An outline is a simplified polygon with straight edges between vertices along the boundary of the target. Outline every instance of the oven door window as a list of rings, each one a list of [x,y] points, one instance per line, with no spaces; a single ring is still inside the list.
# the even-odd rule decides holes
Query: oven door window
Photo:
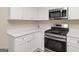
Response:
[[[47,38],[45,38],[45,48],[49,49],[53,51],[60,52],[66,52],[66,42],[63,42],[51,39]]]

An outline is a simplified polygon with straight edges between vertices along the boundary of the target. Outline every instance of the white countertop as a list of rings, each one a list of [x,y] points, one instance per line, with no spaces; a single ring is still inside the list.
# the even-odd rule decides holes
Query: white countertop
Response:
[[[36,32],[38,32],[38,29],[26,30],[28,29],[11,29],[7,31],[7,34],[10,35],[14,37],[18,37],[24,35],[30,34]]]

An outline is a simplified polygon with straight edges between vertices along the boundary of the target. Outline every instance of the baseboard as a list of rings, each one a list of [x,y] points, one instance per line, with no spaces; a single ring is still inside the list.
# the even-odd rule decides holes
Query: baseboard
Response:
[[[0,52],[8,52],[8,49],[0,49]]]

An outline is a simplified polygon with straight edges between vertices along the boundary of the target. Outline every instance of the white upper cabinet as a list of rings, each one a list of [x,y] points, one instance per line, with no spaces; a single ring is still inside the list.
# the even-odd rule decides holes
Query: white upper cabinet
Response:
[[[11,7],[10,9],[9,16],[9,20],[49,20],[49,10],[52,9],[59,8],[57,7]]]
[[[14,20],[18,19],[18,20],[23,18],[22,14],[23,16],[23,12],[21,7],[16,8],[18,7],[13,7],[11,8],[10,9],[9,16],[9,20]]]
[[[30,7],[25,8],[24,6],[23,11],[23,16],[22,14],[23,18],[24,19],[31,20],[32,16],[31,12],[32,14],[31,9]]]
[[[11,7],[10,10],[9,20],[34,20],[38,18],[36,18],[37,16],[37,8],[33,7]]]
[[[39,8],[38,9],[38,20],[48,20],[49,19],[49,15],[48,10],[50,10],[46,7],[41,7]]]
[[[36,18],[37,16],[37,8],[33,7],[24,7],[23,10],[23,19],[26,20],[34,20],[38,18]]]
[[[79,19],[79,7],[69,7],[68,10],[68,19],[70,20],[74,20]]]

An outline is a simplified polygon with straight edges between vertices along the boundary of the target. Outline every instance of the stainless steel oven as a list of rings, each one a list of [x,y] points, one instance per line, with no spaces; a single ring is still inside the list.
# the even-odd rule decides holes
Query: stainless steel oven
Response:
[[[67,50],[67,36],[66,36],[68,32],[69,28],[67,28],[67,24],[59,25],[58,24],[52,27],[51,28],[51,29],[45,31],[44,39],[45,43],[44,46],[45,44],[45,51],[48,52],[52,51],[57,52],[66,52]]]

